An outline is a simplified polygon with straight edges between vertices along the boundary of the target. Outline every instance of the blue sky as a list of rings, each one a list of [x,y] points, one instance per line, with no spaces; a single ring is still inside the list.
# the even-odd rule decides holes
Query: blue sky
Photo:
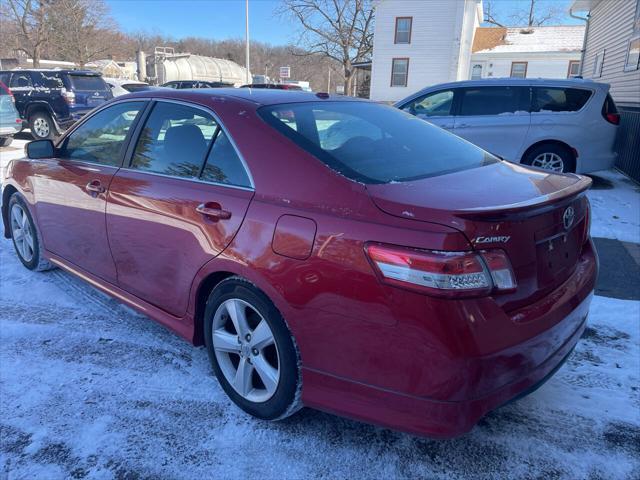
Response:
[[[113,16],[122,28],[127,31],[144,30],[155,33],[162,33],[177,38],[196,36],[214,39],[237,38],[244,37],[245,25],[244,8],[245,0],[107,0]],[[287,18],[280,18],[275,11],[281,3],[277,0],[250,0],[250,34],[252,39],[274,44],[282,44],[295,42],[297,25]],[[526,6],[528,0],[494,0],[494,6],[501,12],[508,12],[515,8]],[[571,0],[539,0],[542,5],[556,5],[567,11]],[[567,16],[563,23],[575,25],[576,21]]]

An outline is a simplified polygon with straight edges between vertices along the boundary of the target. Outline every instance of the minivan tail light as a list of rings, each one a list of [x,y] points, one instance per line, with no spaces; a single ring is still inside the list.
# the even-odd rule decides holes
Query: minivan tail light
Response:
[[[61,94],[67,104],[71,106],[75,105],[75,94],[73,91],[69,91],[65,89],[61,90]]]
[[[365,246],[366,253],[381,281],[392,286],[401,287],[440,297],[467,297],[488,295],[493,288],[502,289],[515,289],[515,279],[508,260],[504,254],[493,255],[493,252],[482,252],[482,256],[473,252],[449,252],[420,250],[383,244],[370,243]],[[495,273],[488,268],[489,262],[496,268]],[[487,259],[482,258],[486,253]]]
[[[605,119],[610,123],[615,125],[619,125],[620,123],[620,115],[617,113],[608,113],[605,115]]]

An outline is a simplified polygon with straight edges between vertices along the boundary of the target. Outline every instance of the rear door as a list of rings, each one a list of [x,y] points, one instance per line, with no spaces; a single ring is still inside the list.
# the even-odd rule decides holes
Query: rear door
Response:
[[[453,130],[454,126],[454,110],[456,89],[445,89],[425,94],[418,97],[401,107],[401,109],[431,123],[448,130]]]
[[[530,126],[531,116],[529,112],[530,100],[530,88],[522,86],[480,86],[460,89],[458,114],[455,119],[454,133],[492,153],[508,160],[519,161],[518,156]]]
[[[98,112],[73,131],[63,140],[56,158],[34,161],[33,189],[36,201],[36,210],[45,248],[51,252],[103,279],[115,283],[116,275],[115,266],[109,250],[105,225],[106,192],[113,176],[120,166],[125,147],[132,128],[147,103],[142,101],[130,101],[112,105]]]
[[[253,194],[252,182],[242,160],[219,122],[210,111],[193,105],[158,100],[140,129],[136,143],[131,146],[129,167],[120,169],[111,183],[107,208],[107,226],[110,246],[117,267],[118,283],[122,288],[176,316],[183,316],[186,311],[192,281],[201,267],[224,250],[240,227]]]

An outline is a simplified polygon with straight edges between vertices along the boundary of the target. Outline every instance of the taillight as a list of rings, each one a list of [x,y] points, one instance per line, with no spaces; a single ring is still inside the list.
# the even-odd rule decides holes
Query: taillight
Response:
[[[75,103],[75,94],[73,91],[69,91],[65,89],[61,90],[61,94],[67,104],[71,106],[76,104]]]
[[[508,290],[515,288],[515,279],[508,259],[502,251],[484,251],[479,254],[474,252],[449,252],[421,250],[372,243],[366,245],[365,249],[381,281],[389,285],[406,288],[431,295],[443,297],[464,297],[488,295],[493,289]]]
[[[610,123],[615,125],[619,125],[620,123],[620,115],[617,113],[608,113],[605,115],[605,119]]]

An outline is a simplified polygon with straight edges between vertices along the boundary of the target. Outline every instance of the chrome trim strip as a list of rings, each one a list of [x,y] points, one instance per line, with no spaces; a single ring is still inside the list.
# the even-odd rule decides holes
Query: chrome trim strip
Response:
[[[198,183],[207,185],[211,185],[231,188],[241,190],[254,192],[256,190],[252,187],[246,187],[230,184],[221,183],[202,180],[198,178],[190,177],[182,177],[155,172],[144,170],[137,169],[129,167],[121,167],[118,171],[126,171],[131,172],[162,177],[166,178]]]

